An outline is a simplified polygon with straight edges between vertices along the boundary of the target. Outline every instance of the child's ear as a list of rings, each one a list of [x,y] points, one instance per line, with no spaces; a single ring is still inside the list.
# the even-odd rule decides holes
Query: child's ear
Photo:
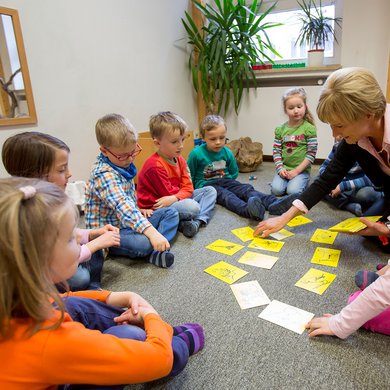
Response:
[[[153,138],[153,142],[154,144],[157,148],[160,147],[160,143],[161,144],[159,139],[155,138]]]
[[[107,157],[108,154],[106,150],[102,145],[100,148],[101,153],[105,156]]]

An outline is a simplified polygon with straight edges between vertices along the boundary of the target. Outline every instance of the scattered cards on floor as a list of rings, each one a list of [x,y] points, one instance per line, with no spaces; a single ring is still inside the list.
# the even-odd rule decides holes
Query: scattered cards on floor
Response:
[[[248,227],[239,228],[231,230],[232,233],[237,236],[240,240],[244,242],[248,241],[253,240],[254,236],[253,237],[254,229],[248,226]]]
[[[314,314],[295,307],[281,302],[274,299],[260,314],[258,317],[266,320],[276,324],[292,331],[299,334],[303,333],[305,329],[305,325],[314,317]]]
[[[244,248],[244,246],[220,239],[219,239],[214,242],[205,247],[205,248],[224,254],[231,256],[233,255],[243,248]]]
[[[241,308],[242,309],[246,309],[260,306],[269,304],[270,300],[266,294],[257,281],[248,281],[250,282],[237,283],[230,286]]]
[[[294,285],[296,286],[315,293],[322,295],[324,292],[330,285],[336,277],[336,275],[322,271],[317,269],[312,268]]]
[[[316,229],[316,230],[310,240],[310,241],[320,243],[329,244],[333,244],[336,238],[338,233],[327,230],[321,229]]]
[[[294,235],[295,234],[291,232],[286,229],[281,229],[280,231],[270,234],[269,236],[277,240],[281,240],[289,237]]]
[[[240,263],[249,265],[261,268],[270,269],[271,269],[278,259],[278,257],[266,255],[262,253],[252,252],[253,251],[248,251],[237,261]]]
[[[313,221],[308,218],[307,218],[303,216],[298,216],[294,218],[287,223],[287,226],[292,227],[293,227],[297,226],[302,225],[313,222]]]
[[[235,282],[247,274],[248,272],[230,264],[223,261],[221,261],[205,269],[204,272],[205,272],[229,284],[231,284]]]
[[[256,249],[260,249],[275,252],[279,252],[285,243],[280,241],[270,240],[260,238],[256,238],[247,246],[250,248]]]
[[[339,260],[341,252],[341,250],[328,248],[317,247],[311,261],[311,263],[323,265],[333,267],[337,267],[338,265]]]

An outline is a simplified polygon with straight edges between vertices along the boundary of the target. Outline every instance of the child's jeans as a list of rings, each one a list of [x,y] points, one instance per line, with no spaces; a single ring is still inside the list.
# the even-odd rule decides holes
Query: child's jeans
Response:
[[[362,328],[369,330],[373,332],[379,333],[387,335],[390,335],[390,308],[387,308],[381,313],[375,317],[365,323]],[[352,294],[351,294],[348,300],[348,304],[355,300],[363,291],[360,290]]]
[[[142,341],[146,340],[146,333],[143,329],[133,325],[117,325],[112,319],[122,314],[124,310],[95,300],[81,297],[67,297],[63,299],[67,310],[73,320],[82,323],[86,328],[114,335],[119,338],[127,338]],[[174,358],[172,370],[168,376],[174,376],[179,374],[185,367],[188,361],[189,353],[186,343],[179,337],[173,335],[172,346]],[[66,390],[93,390],[91,389],[101,390],[105,389],[110,390],[119,390],[124,388],[126,384],[122,385],[108,386],[86,385],[66,385],[59,389]]]
[[[191,198],[184,199],[174,203],[170,206],[178,211],[180,220],[191,220],[198,219],[207,224],[210,219],[210,217],[215,205],[217,194],[216,189],[210,186],[206,186],[199,189],[195,189]]]
[[[276,196],[282,196],[286,194],[289,195],[302,193],[308,187],[310,179],[310,175],[308,172],[304,172],[289,180],[285,179],[279,176],[279,174],[275,174],[271,186],[271,192]]]
[[[113,247],[109,248],[109,253],[118,256],[127,256],[131,258],[145,257],[151,254],[153,250],[153,248],[148,238],[143,234],[138,233],[129,228],[120,229],[120,247]],[[159,209],[154,211],[152,216],[147,220],[170,242],[175,237],[179,221],[179,216],[177,211],[171,207]]]

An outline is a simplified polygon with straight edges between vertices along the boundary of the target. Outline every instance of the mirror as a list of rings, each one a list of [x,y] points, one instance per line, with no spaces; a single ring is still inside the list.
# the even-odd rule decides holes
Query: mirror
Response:
[[[17,10],[0,7],[0,126],[4,126],[28,124],[35,124],[37,120],[30,79],[28,69],[24,46],[19,18]]]

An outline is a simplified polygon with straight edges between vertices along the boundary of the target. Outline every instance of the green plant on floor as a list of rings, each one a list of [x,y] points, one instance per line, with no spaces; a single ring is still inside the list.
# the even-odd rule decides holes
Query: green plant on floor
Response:
[[[186,18],[182,20],[188,36],[188,43],[193,46],[189,60],[189,66],[191,70],[193,84],[196,91],[201,91],[208,113],[221,113],[222,107],[226,113],[232,100],[237,114],[243,94],[244,86],[248,86],[250,81],[256,82],[256,78],[251,66],[258,63],[263,64],[265,60],[274,63],[266,53],[272,52],[280,57],[273,47],[267,35],[267,29],[281,25],[277,23],[265,22],[264,18],[274,9],[276,3],[268,7],[265,11],[259,12],[262,7],[262,1],[255,0],[248,7],[245,0],[214,0],[215,7],[208,4],[204,6],[196,0],[191,0],[201,13],[205,21],[204,25],[198,28],[191,16],[186,12]]]
[[[310,49],[316,49],[314,50],[324,49],[326,43],[333,37],[334,41],[338,43],[336,36],[333,23],[334,23],[341,27],[342,18],[340,17],[333,18],[323,15],[322,1],[320,0],[318,6],[314,0],[296,0],[304,14],[298,18],[302,24],[299,35],[295,43],[301,45],[307,43]]]

